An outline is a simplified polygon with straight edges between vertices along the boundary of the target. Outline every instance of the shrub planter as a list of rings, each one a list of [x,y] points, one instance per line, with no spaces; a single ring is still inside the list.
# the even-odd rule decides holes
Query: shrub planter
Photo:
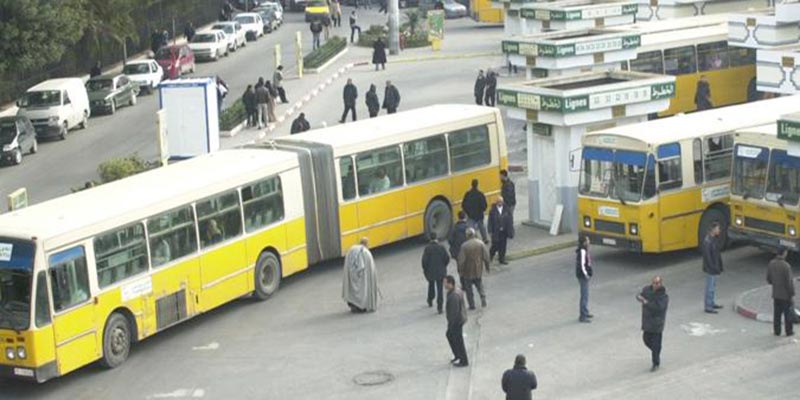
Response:
[[[235,136],[242,128],[246,121],[247,117],[243,102],[240,97],[232,105],[222,111],[219,117],[219,128],[221,136],[230,137]]]
[[[347,51],[347,41],[344,37],[334,36],[329,39],[319,48],[306,55],[303,60],[304,72],[309,73],[319,73],[338,59]]]

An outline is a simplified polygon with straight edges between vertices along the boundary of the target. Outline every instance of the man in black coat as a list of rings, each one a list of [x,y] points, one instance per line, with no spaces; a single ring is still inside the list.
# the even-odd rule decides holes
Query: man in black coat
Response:
[[[507,170],[503,169],[500,171],[501,189],[501,195],[503,199],[506,206],[508,206],[512,214],[512,216],[516,205],[516,201],[515,186],[514,182],[509,178]]]
[[[474,93],[475,101],[478,106],[483,104],[484,91],[486,86],[486,78],[483,70],[479,70],[479,73],[476,79],[474,86]]]
[[[305,119],[305,114],[301,112],[299,115],[292,123],[290,131],[290,134],[295,134],[304,132],[310,130],[310,123]]]
[[[493,259],[495,254],[499,254],[499,262],[505,266],[507,263],[505,257],[506,256],[507,242],[508,238],[513,238],[513,216],[509,207],[505,205],[503,199],[499,198],[491,210],[488,219],[488,229],[491,236],[490,259]]]
[[[399,106],[400,100],[400,95],[398,90],[391,82],[387,80],[384,97],[383,108],[386,109],[388,114],[392,114],[396,112]]]
[[[705,283],[704,306],[706,313],[716,314],[722,306],[715,303],[716,282],[718,276],[722,273],[723,269],[720,248],[720,240],[721,228],[718,222],[713,222],[702,244],[703,270],[706,275]]]
[[[190,20],[184,28],[184,34],[186,38],[187,42],[191,42],[191,41],[194,36],[196,32],[193,24]]]
[[[91,78],[102,75],[102,63],[99,61],[97,61],[90,71],[90,78]]]
[[[457,367],[465,367],[469,365],[468,358],[463,338],[463,326],[467,321],[467,314],[464,297],[463,293],[456,288],[454,276],[448,275],[444,279],[444,286],[447,292],[446,309],[446,315],[448,327],[446,333],[447,339],[454,357],[450,362]]]
[[[385,64],[387,61],[386,50],[385,52],[386,46],[382,39],[380,37],[374,41],[373,48],[372,62],[375,66],[375,70],[378,71],[379,65],[385,71]]]
[[[356,86],[352,83],[352,79],[348,79],[343,91],[344,111],[340,120],[340,123],[345,123],[346,117],[349,111],[352,111],[352,121],[356,121],[356,108],[355,108],[357,96],[358,96]]]
[[[536,389],[538,385],[536,377],[534,373],[526,368],[526,359],[524,355],[520,354],[516,356],[513,368],[505,371],[502,378],[502,388],[506,395],[506,400],[531,400],[532,396],[531,392]]]
[[[458,211],[458,220],[451,231],[448,240],[450,254],[452,258],[457,258],[462,244],[466,241],[466,231],[469,227],[466,220],[466,213],[463,211]]]
[[[379,99],[377,95],[376,86],[373,84],[371,84],[369,89],[365,97],[366,97],[365,102],[368,109],[369,117],[372,118],[376,117],[380,111],[380,103]]]
[[[660,366],[660,356],[662,341],[662,337],[669,300],[666,290],[663,285],[660,275],[653,278],[651,285],[645,286],[642,290],[636,297],[638,301],[642,304],[642,327],[644,344],[651,350],[651,357],[652,363],[651,372],[655,372]]]
[[[485,97],[484,101],[485,105],[494,107],[495,105],[496,90],[497,82],[497,77],[496,73],[491,70],[488,70],[486,78]]]
[[[447,273],[447,269],[450,259],[446,249],[438,242],[436,233],[430,233],[429,237],[429,241],[424,250],[422,258],[422,266],[425,278],[428,282],[428,289],[427,304],[431,308],[434,297],[436,297],[437,303],[437,310],[440,315],[442,313],[443,299],[443,280]]]
[[[488,243],[487,233],[484,223],[484,214],[487,208],[487,202],[485,196],[478,188],[478,179],[473,179],[471,183],[471,189],[465,193],[462,202],[462,207],[469,219],[468,224],[475,230],[480,232],[483,241]]]
[[[247,117],[247,127],[257,126],[257,110],[256,95],[252,85],[248,85],[245,92],[242,96],[242,101],[244,105]]]

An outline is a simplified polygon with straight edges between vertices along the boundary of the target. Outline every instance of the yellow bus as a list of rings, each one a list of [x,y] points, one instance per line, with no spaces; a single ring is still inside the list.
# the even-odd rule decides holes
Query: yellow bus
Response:
[[[734,132],[739,129],[774,122],[782,115],[800,110],[800,100],[789,97],[727,107],[586,133],[582,139],[582,168],[579,185],[578,208],[581,233],[588,235],[593,243],[620,248],[635,252],[655,253],[697,247],[711,223],[718,222],[726,229],[729,221],[730,174]]]
[[[323,260],[341,257],[358,236],[369,236],[378,246],[421,233],[425,229],[445,235],[452,224],[452,213],[474,177],[481,179],[484,191],[495,196],[499,191],[498,172],[507,163],[503,125],[498,109],[475,106],[435,106],[294,136],[283,144],[274,143],[264,147],[283,146],[290,151],[262,148],[219,151],[1,215],[0,218],[0,376],[41,382],[63,375],[95,361],[112,368],[125,362],[132,344],[183,321],[248,294],[263,300],[277,292],[282,279]]]
[[[491,0],[469,0],[469,11],[473,20],[477,22],[483,22],[497,24],[502,24],[504,21],[504,9],[500,7],[494,7]]]
[[[657,114],[662,117],[697,110],[694,102],[697,84],[701,76],[705,76],[709,84],[714,107],[743,103],[748,100],[748,84],[756,77],[755,56],[755,49],[727,46],[728,27],[726,15],[720,14],[640,23],[613,28],[638,32],[641,36],[641,47],[637,49],[637,58],[623,63],[623,69],[635,71],[674,75],[676,79],[676,95],[672,100],[668,109]]]
[[[797,123],[781,120],[778,124],[771,124],[738,131],[734,139],[734,158],[730,205],[732,210],[729,234],[732,238],[745,241],[757,246],[772,249],[784,247],[796,252],[800,251],[800,239],[797,234],[800,223],[800,151],[790,151],[788,141],[778,136],[779,127],[785,131],[794,130],[793,136],[797,137]]]

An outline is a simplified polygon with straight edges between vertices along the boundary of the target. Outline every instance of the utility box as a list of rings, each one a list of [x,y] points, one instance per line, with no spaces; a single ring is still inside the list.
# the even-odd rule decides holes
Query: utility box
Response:
[[[217,151],[220,147],[219,132],[219,110],[216,80],[212,78],[193,78],[163,81],[158,87],[159,109],[164,111],[166,124],[166,150],[170,160],[188,158]]]

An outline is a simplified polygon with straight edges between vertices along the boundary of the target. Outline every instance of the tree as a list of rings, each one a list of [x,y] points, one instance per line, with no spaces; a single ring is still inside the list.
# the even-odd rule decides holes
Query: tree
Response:
[[[105,36],[111,38],[123,46],[128,38],[134,41],[138,41],[138,33],[136,28],[136,24],[132,16],[136,9],[148,6],[152,2],[145,0],[87,0],[87,21],[86,32],[94,41],[99,51],[101,44],[101,38]]]

